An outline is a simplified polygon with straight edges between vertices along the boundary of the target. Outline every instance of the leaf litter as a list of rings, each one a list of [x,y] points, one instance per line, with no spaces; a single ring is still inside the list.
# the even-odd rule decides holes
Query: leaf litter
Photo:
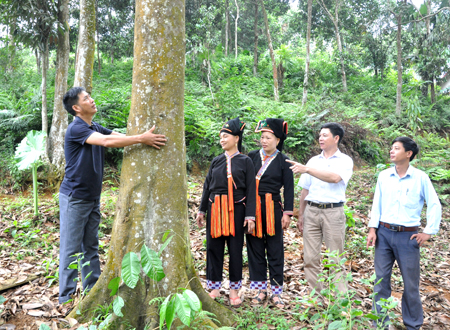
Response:
[[[79,326],[75,320],[64,319],[65,313],[58,303],[58,285],[54,278],[58,269],[59,237],[59,222],[56,202],[50,197],[44,198],[40,205],[40,219],[32,216],[31,200],[28,204],[19,197],[8,196],[0,196],[0,293],[6,300],[0,308],[0,329],[37,329],[41,323],[46,323],[52,330],[70,327],[75,329]],[[450,329],[450,251],[449,247],[450,215],[447,199],[443,201],[443,218],[439,233],[421,249],[421,276],[420,291],[424,312],[424,329],[437,330]],[[362,300],[362,306],[365,313],[369,313],[373,304],[369,297],[374,287],[363,284],[362,279],[368,279],[374,273],[373,258],[373,250],[365,248],[365,239],[374,186],[373,170],[366,169],[355,172],[347,190],[347,206],[356,222],[356,227],[346,229],[346,244],[347,270],[352,272],[353,280],[350,284],[350,288],[356,291],[358,299]],[[311,292],[306,283],[303,268],[303,240],[296,227],[296,219],[292,219],[290,227],[284,233],[285,261],[283,298],[287,306],[284,312],[274,311],[281,317],[293,321],[293,313],[300,303],[296,299]],[[201,197],[203,176],[189,177],[189,190],[188,199],[190,224],[191,252],[202,284],[206,289],[206,269],[205,228],[198,229],[195,220]],[[401,316],[401,297],[403,290],[402,279],[398,268],[394,266],[392,281],[392,295],[398,303],[395,312]],[[250,307],[249,303],[250,298],[248,264],[245,246],[244,248],[244,267],[242,292],[246,298],[243,310]],[[105,264],[106,253],[111,235],[102,234],[100,251],[101,265]],[[226,256],[224,267],[224,279],[222,292],[224,303],[228,303],[228,260]],[[107,203],[102,197],[102,218],[113,218],[114,212]],[[309,328],[308,324],[296,321],[293,329]],[[397,329],[404,329],[400,316],[395,322]],[[24,234],[39,227],[39,232],[34,236]],[[10,206],[13,201],[23,206],[15,208]],[[106,198],[118,198],[116,192]],[[110,232],[109,228],[103,228],[104,232]]]

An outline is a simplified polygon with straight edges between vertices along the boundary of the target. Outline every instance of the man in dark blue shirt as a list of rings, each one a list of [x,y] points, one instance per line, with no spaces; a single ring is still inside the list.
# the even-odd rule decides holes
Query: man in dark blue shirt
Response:
[[[104,147],[123,147],[143,143],[158,149],[165,144],[166,139],[164,135],[154,134],[154,126],[148,131],[139,135],[129,136],[109,130],[92,121],[97,110],[94,101],[83,87],[73,87],[65,95],[63,101],[65,109],[76,118],[69,125],[65,137],[65,155],[66,161],[65,176],[60,188],[60,252],[59,275],[59,302],[64,303],[71,299],[76,290],[77,269],[67,269],[71,263],[76,260],[75,254],[82,253],[84,266],[81,270],[83,289],[92,289],[100,275],[100,266],[98,252],[98,229],[100,221],[100,199],[104,167]]]

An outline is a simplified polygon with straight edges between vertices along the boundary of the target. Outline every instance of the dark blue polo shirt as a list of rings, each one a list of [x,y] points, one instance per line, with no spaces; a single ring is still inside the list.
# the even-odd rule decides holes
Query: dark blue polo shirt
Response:
[[[98,132],[105,135],[110,135],[112,131],[94,122],[89,126],[85,121],[76,116],[74,121],[70,123],[66,132],[64,149],[66,161],[65,176],[60,188],[60,193],[80,199],[87,200],[95,200],[100,198],[101,193],[104,168],[104,158],[105,148],[101,146],[91,145],[85,142],[93,132]]]

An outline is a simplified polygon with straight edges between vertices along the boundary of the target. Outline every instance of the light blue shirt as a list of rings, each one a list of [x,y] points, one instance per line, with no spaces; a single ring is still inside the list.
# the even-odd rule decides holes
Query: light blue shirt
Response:
[[[423,232],[427,234],[433,235],[438,232],[441,219],[442,208],[437,194],[427,174],[422,171],[417,169],[410,165],[404,177],[400,178],[396,171],[395,166],[385,170],[380,173],[378,179],[374,196],[369,227],[378,228],[380,221],[387,223],[409,227],[420,226],[420,217],[424,202],[425,200],[427,204],[427,224]]]
[[[306,173],[301,175],[298,185],[304,189],[307,189],[309,192],[305,199],[305,200],[317,203],[334,203],[345,202],[345,190],[353,172],[353,162],[350,157],[337,150],[334,155],[326,159],[323,152],[319,155],[313,157],[307,162],[306,166],[321,170],[331,171],[339,175],[342,180],[337,183],[328,183]]]

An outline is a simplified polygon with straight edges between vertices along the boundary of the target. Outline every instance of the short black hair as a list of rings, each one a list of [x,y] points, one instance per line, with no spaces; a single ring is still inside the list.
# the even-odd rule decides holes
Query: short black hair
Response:
[[[338,144],[340,143],[344,135],[344,129],[342,125],[338,123],[334,122],[328,122],[330,123],[326,123],[321,126],[321,129],[329,129],[333,136],[334,138],[337,134],[339,137]]]
[[[410,161],[412,161],[418,153],[419,151],[419,147],[416,142],[412,139],[408,137],[404,136],[400,136],[402,137],[398,137],[393,140],[391,145],[392,145],[397,142],[403,143],[402,144],[406,152],[408,151],[412,151],[412,154],[410,158]]]
[[[73,109],[73,105],[77,105],[78,103],[78,95],[84,91],[86,91],[85,88],[81,87],[72,87],[72,88],[68,90],[66,94],[64,95],[63,100],[64,107],[68,113],[69,113],[74,116],[76,116],[76,112]]]

